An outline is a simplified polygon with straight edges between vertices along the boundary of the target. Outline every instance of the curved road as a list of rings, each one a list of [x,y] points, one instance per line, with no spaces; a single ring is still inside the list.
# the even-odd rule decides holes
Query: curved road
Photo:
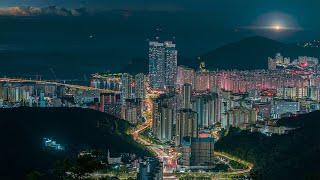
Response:
[[[242,175],[250,173],[251,169],[252,171],[253,165],[253,164],[246,161],[240,159],[236,157],[230,155],[226,153],[220,152],[215,151],[214,154],[216,156],[220,156],[230,160],[236,161],[236,162],[245,166],[246,167],[247,167],[246,169],[233,171],[234,172],[226,172],[222,174],[226,175]]]
[[[163,147],[159,147],[159,145],[153,144],[143,138],[140,133],[149,128],[151,128],[152,124],[152,118],[150,118],[143,124],[138,126],[135,130],[130,133],[137,142],[143,145],[147,146],[147,148],[155,154],[156,154],[158,158],[162,161],[170,162],[176,161],[176,156],[168,154],[164,152]],[[246,169],[236,170],[231,172],[227,172],[205,173],[192,173],[189,175],[194,176],[199,176],[204,175],[210,177],[214,179],[219,179],[231,176],[243,175],[247,174],[252,170],[253,166],[253,164],[232,156],[226,153],[220,152],[214,152],[215,156],[219,156],[227,159],[235,161],[247,167]],[[167,163],[164,162],[164,175],[163,179],[178,179],[176,175],[171,171],[170,166],[167,171],[165,167]],[[152,111],[152,107],[150,105],[147,109],[148,112]],[[181,173],[180,175],[185,176],[183,175],[187,175],[190,173]]]

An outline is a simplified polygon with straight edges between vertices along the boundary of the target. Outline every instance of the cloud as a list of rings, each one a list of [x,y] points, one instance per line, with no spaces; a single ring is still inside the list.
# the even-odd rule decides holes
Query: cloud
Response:
[[[39,16],[43,15],[50,16],[77,16],[86,15],[87,13],[86,9],[85,8],[73,9],[60,8],[56,6],[43,7],[33,7],[29,6],[27,7],[12,7],[0,8],[0,16]]]
[[[264,30],[281,31],[303,31],[306,29],[299,27],[294,27],[278,25],[271,25],[267,26],[248,26],[240,27],[240,29],[255,30]]]

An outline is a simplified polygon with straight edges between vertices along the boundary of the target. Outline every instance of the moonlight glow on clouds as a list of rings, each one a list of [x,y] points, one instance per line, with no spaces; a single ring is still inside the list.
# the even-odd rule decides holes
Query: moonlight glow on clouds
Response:
[[[296,21],[290,15],[282,13],[268,13],[259,17],[254,24],[255,25],[250,26],[246,26],[242,28],[244,29],[255,30],[269,30],[278,32],[285,31],[300,31],[305,30],[301,27],[300,27]]]
[[[264,30],[281,31],[300,31],[304,30],[303,28],[293,27],[287,26],[280,24],[272,24],[274,25],[264,26],[251,26],[243,27],[243,29],[256,30]]]

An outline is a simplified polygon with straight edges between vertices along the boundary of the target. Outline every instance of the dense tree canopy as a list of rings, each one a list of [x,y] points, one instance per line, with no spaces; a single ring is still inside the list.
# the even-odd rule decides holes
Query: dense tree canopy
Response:
[[[254,179],[320,179],[320,155],[319,157],[320,149],[320,120],[320,112],[315,112],[313,113],[307,114],[292,118],[280,119],[277,124],[297,128],[286,135],[274,135],[269,137],[259,133],[252,133],[245,131],[241,131],[237,129],[232,129],[228,135],[216,143],[216,149],[222,151],[235,155],[255,164],[251,174]]]
[[[15,109],[0,109],[0,135],[1,139],[0,160],[1,164],[0,179],[12,178],[14,177],[20,179],[28,174],[31,176],[42,174],[47,174],[49,169],[54,168],[54,164],[59,160],[63,161],[65,158],[74,159],[79,151],[85,149],[101,149],[105,151],[108,149],[112,152],[118,152],[136,153],[139,155],[144,155],[148,152],[132,140],[125,132],[130,125],[125,121],[103,113],[91,110],[75,108],[17,108]],[[65,147],[65,151],[57,152],[51,152],[43,149],[43,137],[52,138]]]

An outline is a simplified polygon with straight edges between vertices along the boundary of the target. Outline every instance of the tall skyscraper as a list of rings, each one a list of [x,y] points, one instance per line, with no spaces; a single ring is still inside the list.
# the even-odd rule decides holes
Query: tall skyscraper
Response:
[[[209,167],[214,165],[214,139],[210,137],[206,138],[192,138],[191,141],[191,154],[190,165],[193,166],[205,166]]]
[[[164,42],[165,50],[165,86],[169,86],[173,87],[176,85],[177,79],[177,54],[176,45],[169,41],[165,41],[167,42]]]
[[[175,114],[176,116],[175,110],[176,112],[175,105],[176,107],[175,102],[176,100],[174,95],[163,95],[153,100],[153,113],[152,111],[153,117],[152,129],[154,136],[155,136],[160,140],[164,141],[168,141],[172,139],[173,137],[173,124],[175,121]]]
[[[194,96],[192,99],[192,107],[193,111],[197,112],[198,116],[198,123],[199,127],[204,128],[214,124],[217,120],[216,119],[215,104],[215,100],[217,99],[217,95],[213,93],[211,94],[205,94]]]
[[[186,83],[191,84],[194,89],[195,81],[194,83],[195,79],[195,71],[194,69],[183,66],[178,66],[177,75],[177,84],[178,88],[180,88]]]
[[[172,109],[168,107],[161,107],[160,124],[159,139],[163,141],[170,141],[173,137],[172,130],[173,132],[173,109]]]
[[[150,43],[149,41],[149,68],[150,84],[152,88],[157,89],[163,89],[167,86],[175,86],[177,77],[177,54],[176,45],[169,41],[167,41],[163,43],[155,41],[151,41]]]
[[[123,73],[125,74],[122,74],[121,81],[122,85],[121,90],[121,100],[122,104],[124,104],[126,99],[133,99],[134,97],[134,81],[133,76],[127,73]]]
[[[133,124],[135,124],[142,121],[142,103],[140,99],[139,98],[137,99],[126,99],[125,103],[122,105],[121,110],[121,115],[122,119],[126,120],[132,123]]]
[[[152,88],[159,89],[163,88],[165,83],[164,68],[165,70],[165,51],[164,44],[159,42],[153,41],[151,42],[149,42],[149,68],[150,84]]]
[[[183,110],[179,110],[177,114],[176,133],[176,145],[179,146],[184,140],[184,138],[188,138],[189,139],[193,137],[197,137],[198,135],[198,130],[197,113],[193,111],[190,109],[181,109]]]
[[[138,98],[142,99],[143,101],[145,98],[145,75],[142,73],[138,73],[140,74],[135,75],[135,84],[134,82],[135,86],[134,84],[135,88],[135,97]]]
[[[192,89],[191,84],[184,84],[183,87],[183,109],[191,109],[191,97]]]
[[[214,165],[215,160],[214,155],[214,138],[210,137],[203,137],[201,138],[197,137],[192,137],[187,140],[188,141],[183,141],[179,150],[181,154],[181,155],[178,161],[179,165],[180,165],[187,168],[197,168],[201,167],[206,168],[212,168]]]
[[[100,110],[101,112],[105,112],[109,114],[113,115],[120,118],[121,116],[121,109],[120,94],[110,93],[101,93],[100,96]]]

